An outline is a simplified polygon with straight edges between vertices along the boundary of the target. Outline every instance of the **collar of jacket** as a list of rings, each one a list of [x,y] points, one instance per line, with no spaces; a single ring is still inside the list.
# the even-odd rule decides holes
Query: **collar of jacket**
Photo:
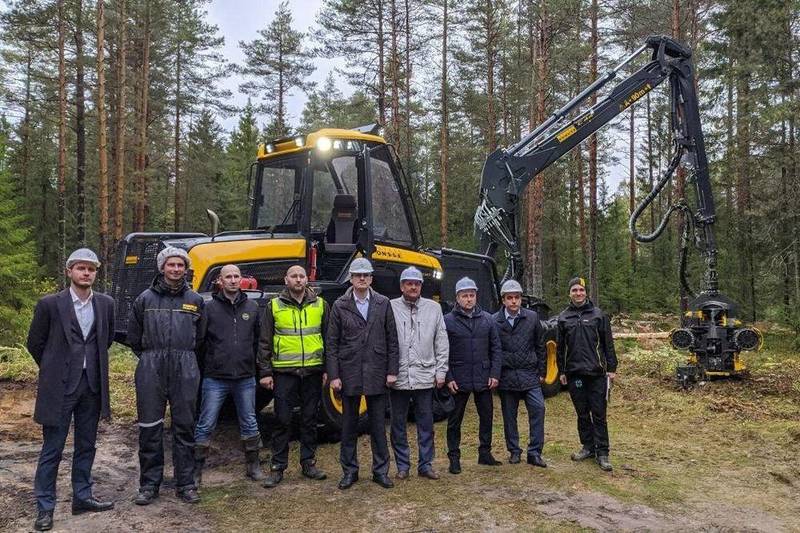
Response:
[[[213,293],[212,298],[224,303],[232,304],[234,307],[239,305],[242,301],[247,300],[247,295],[243,291],[239,290],[235,299],[233,302],[225,295],[223,289]]]
[[[312,288],[306,287],[302,302],[298,303],[296,299],[291,294],[287,287],[283,289],[277,297],[287,304],[299,307],[303,307],[317,300],[318,296]]]
[[[476,303],[475,307],[473,309],[471,314],[469,314],[463,310],[461,306],[457,302],[453,308],[453,312],[465,318],[476,318],[481,315],[482,311],[480,305]]]
[[[508,318],[506,315],[506,311],[505,307],[501,307],[494,315],[495,319],[498,323],[508,322]],[[528,316],[525,308],[521,308],[517,314],[514,318],[515,321],[521,319],[527,318]]]
[[[151,289],[160,294],[182,295],[188,288],[188,284],[185,279],[182,279],[178,287],[174,288],[167,284],[163,273],[158,273],[154,279],[151,286]]]
[[[576,306],[570,301],[568,309],[572,311],[580,312],[592,309],[595,305],[593,303],[588,297],[585,302],[580,306]]]

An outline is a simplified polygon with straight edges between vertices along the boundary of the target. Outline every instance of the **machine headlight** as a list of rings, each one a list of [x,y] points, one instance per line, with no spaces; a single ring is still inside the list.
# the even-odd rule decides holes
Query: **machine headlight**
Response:
[[[443,272],[440,270],[433,270],[432,276],[434,280],[442,280],[443,278]]]
[[[269,154],[273,153],[275,150],[275,145],[272,143],[268,143],[266,146],[266,152]]]
[[[316,146],[318,150],[325,151],[329,151],[332,146],[332,142],[330,138],[325,137],[321,137],[317,139]]]
[[[695,341],[694,334],[689,329],[681,328],[676,328],[670,334],[670,340],[673,347],[680,350],[686,350],[693,346]]]
[[[295,136],[294,142],[297,147],[303,147],[305,143],[305,137],[303,136],[297,136],[296,138]]]

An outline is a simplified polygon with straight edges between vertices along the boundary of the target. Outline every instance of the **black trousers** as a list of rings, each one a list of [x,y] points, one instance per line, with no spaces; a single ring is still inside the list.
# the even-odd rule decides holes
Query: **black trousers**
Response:
[[[372,468],[373,474],[388,474],[389,462],[389,454],[385,426],[385,417],[387,402],[387,394],[366,396],[372,457]],[[343,408],[340,453],[340,463],[345,474],[354,474],[358,472],[359,468],[357,453],[358,421],[361,396],[348,396],[342,395]]]
[[[455,405],[448,417],[447,430],[447,437],[448,457],[460,458],[461,427],[470,393],[473,396],[479,419],[479,456],[487,455],[491,452],[493,409],[493,402],[492,391],[487,389],[479,392],[465,392],[459,391],[454,395]]]
[[[100,395],[90,390],[85,370],[80,379],[80,383],[74,392],[64,397],[62,408],[62,423],[57,426],[43,426],[43,443],[35,475],[34,488],[38,511],[49,511],[54,509],[56,501],[56,482],[59,466],[70,427],[70,423],[74,416],[74,447],[71,478],[74,500],[84,500],[92,497],[92,484],[91,471],[96,451],[95,445],[101,406]]]
[[[274,404],[276,418],[272,435],[272,453],[271,468],[277,470],[284,470],[288,465],[288,457],[290,436],[292,427],[292,414],[294,408],[299,407],[301,416],[300,425],[300,462],[314,460],[317,446],[317,412],[321,397],[322,385],[322,373],[316,373],[302,377],[292,374],[275,372],[273,376],[274,382]]]
[[[609,440],[606,416],[606,395],[607,379],[605,375],[598,376],[584,375],[568,375],[568,388],[577,416],[577,424],[580,442],[586,449],[594,451],[597,456],[609,454]]]

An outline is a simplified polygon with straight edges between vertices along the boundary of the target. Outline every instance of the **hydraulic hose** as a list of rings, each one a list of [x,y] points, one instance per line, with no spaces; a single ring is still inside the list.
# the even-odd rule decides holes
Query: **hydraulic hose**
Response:
[[[680,205],[671,205],[657,227],[649,234],[641,234],[636,228],[637,221],[643,212],[652,202],[658,195],[671,178],[680,163],[682,155],[682,149],[677,150],[664,174],[654,186],[652,190],[636,208],[631,215],[629,222],[629,229],[634,239],[638,242],[645,243],[649,243],[654,241],[662,234],[673,211],[681,209]]]

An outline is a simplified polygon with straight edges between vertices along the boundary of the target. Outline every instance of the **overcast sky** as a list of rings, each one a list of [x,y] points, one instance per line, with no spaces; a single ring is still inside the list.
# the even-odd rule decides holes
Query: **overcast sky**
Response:
[[[224,54],[231,63],[243,64],[244,57],[238,41],[249,42],[258,37],[257,32],[267,27],[272,21],[279,4],[278,0],[212,0],[208,10],[208,21],[216,25],[225,39]],[[311,31],[316,15],[320,8],[323,0],[290,0],[289,4],[294,20],[294,28],[307,34]],[[321,84],[332,69],[343,64],[343,60],[329,60],[325,58],[316,58],[314,62],[316,69],[310,79]],[[288,101],[288,107],[290,123],[294,125],[298,123],[302,110],[307,99],[302,91],[295,90]],[[239,75],[231,74],[222,84],[234,93],[234,102],[238,105],[244,105],[248,98],[238,91],[238,86],[244,81]],[[239,120],[237,116],[219,119],[227,130],[233,129]],[[351,91],[342,85],[343,92],[348,95]]]

